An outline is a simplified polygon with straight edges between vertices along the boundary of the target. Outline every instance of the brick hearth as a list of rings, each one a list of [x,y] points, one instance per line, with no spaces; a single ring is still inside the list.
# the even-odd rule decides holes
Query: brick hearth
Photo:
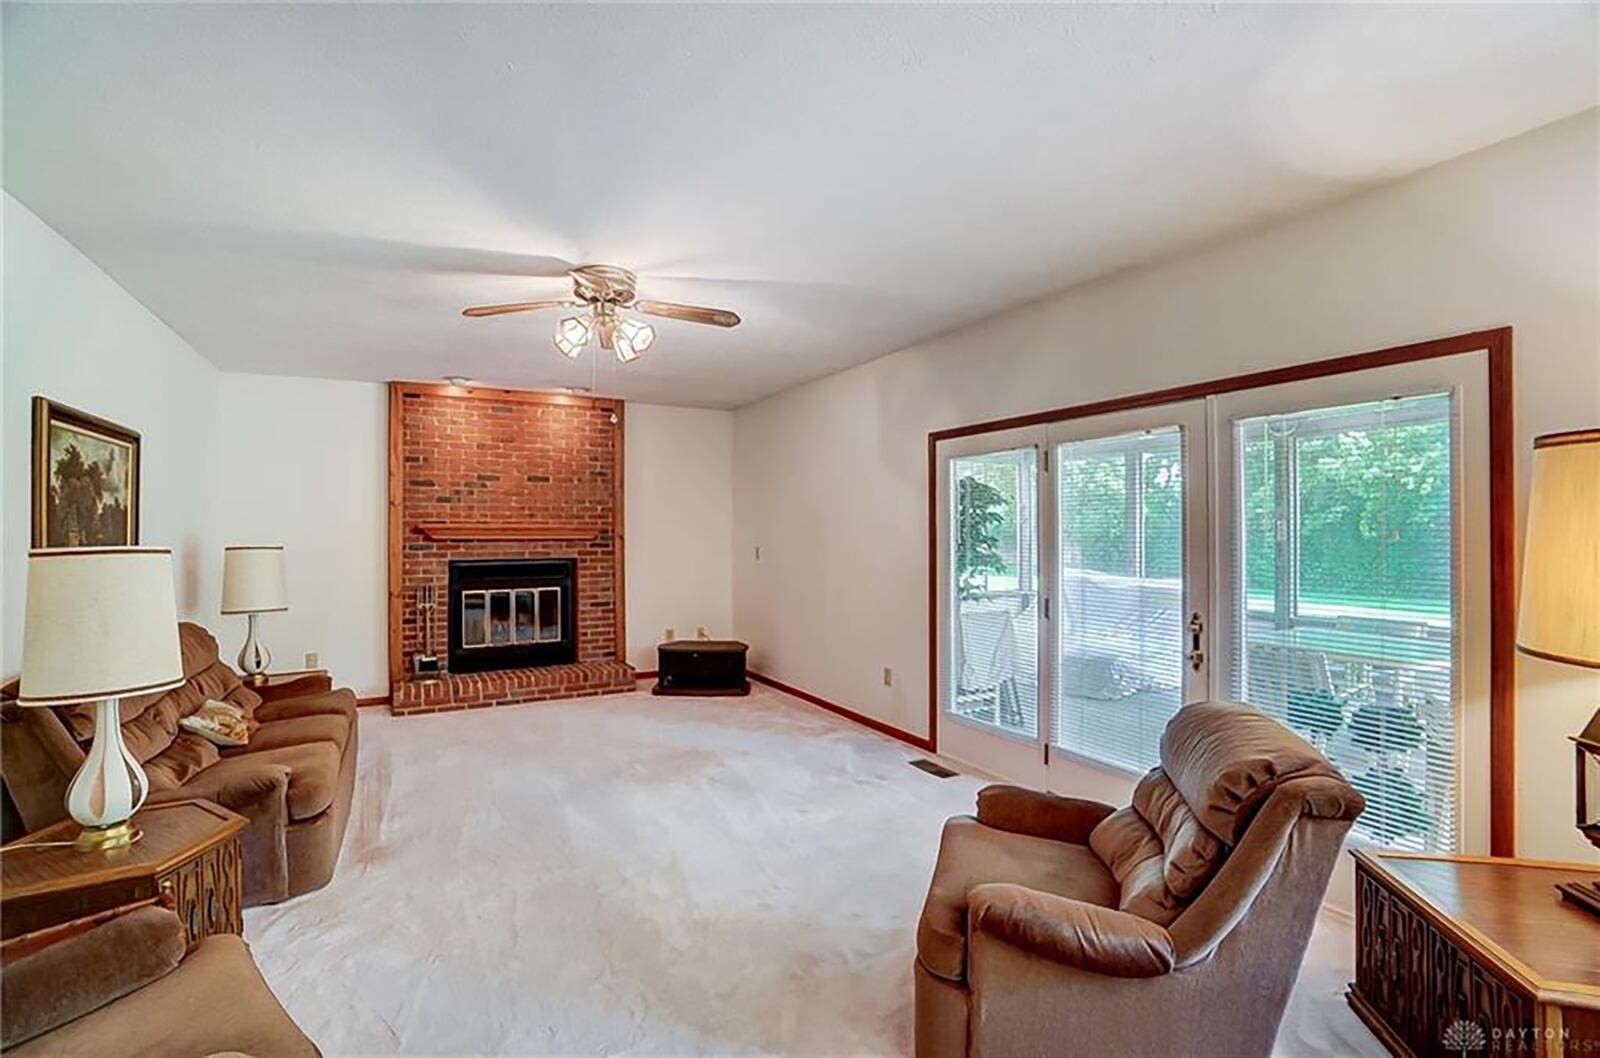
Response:
[[[397,714],[442,711],[632,690],[634,676],[624,660],[622,599],[622,402],[575,396],[415,383],[392,383],[390,398],[390,674],[392,709]],[[448,654],[448,569],[454,559],[575,557],[577,561],[577,663],[469,674],[440,673],[436,679],[415,678],[413,657],[423,649],[426,631],[416,609],[419,588],[432,585],[438,602],[432,618],[433,651],[444,663]]]
[[[447,674],[436,680],[414,679],[401,684],[392,700],[391,710],[396,715],[490,707],[562,698],[581,697],[632,691],[635,687],[635,676],[631,666],[613,660],[455,675]]]

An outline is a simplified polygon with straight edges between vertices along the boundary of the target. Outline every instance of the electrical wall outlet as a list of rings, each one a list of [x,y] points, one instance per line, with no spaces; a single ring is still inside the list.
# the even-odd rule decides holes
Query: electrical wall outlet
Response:
[[[666,627],[663,642],[673,642],[676,640],[675,629],[672,627]]]
[[[706,626],[697,626],[697,637],[702,640],[709,639],[710,637]]]
[[[307,652],[304,656],[304,667],[307,669],[314,669],[319,668],[319,652]]]
[[[882,680],[885,687],[893,687],[893,671],[891,667],[885,666],[882,671]]]

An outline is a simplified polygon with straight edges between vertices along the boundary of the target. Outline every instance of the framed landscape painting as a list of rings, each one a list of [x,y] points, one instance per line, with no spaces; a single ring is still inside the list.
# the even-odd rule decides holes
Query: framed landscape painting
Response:
[[[140,436],[137,432],[36,395],[33,400],[33,461],[32,546],[36,548],[133,545],[138,543],[139,505]]]

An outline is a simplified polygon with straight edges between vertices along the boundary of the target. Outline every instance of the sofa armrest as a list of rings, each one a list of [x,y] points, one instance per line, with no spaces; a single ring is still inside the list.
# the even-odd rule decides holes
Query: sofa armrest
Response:
[[[969,927],[1042,958],[1106,976],[1143,978],[1159,976],[1173,971],[1175,956],[1173,941],[1165,928],[1135,915],[1014,884],[994,883],[973,886],[968,895]]]
[[[1077,844],[1087,844],[1090,832],[1115,810],[1112,806],[1089,800],[1061,796],[1010,785],[988,785],[977,794],[977,819],[984,825],[1011,832]]]
[[[145,904],[8,940],[0,966],[0,1046],[9,1048],[66,1024],[147,985],[175,969],[184,957],[188,939],[178,916],[164,907]]]
[[[223,765],[205,769],[180,786],[152,793],[147,803],[200,798],[210,800],[243,816],[248,823],[241,839],[246,907],[283,900],[288,896],[289,868],[287,845],[289,769],[283,765],[263,761],[239,762],[240,758],[226,758]]]
[[[290,678],[254,685],[246,681],[245,686],[259,696],[264,703],[328,692],[332,690],[332,676],[326,672],[312,672]]]

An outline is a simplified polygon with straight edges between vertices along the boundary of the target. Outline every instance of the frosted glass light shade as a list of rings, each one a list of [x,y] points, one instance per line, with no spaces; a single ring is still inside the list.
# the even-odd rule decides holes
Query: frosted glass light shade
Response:
[[[31,550],[28,560],[22,660],[18,705],[55,706],[164,691],[183,684],[171,551],[137,546]]]
[[[651,325],[625,317],[619,317],[616,324],[615,349],[619,361],[626,363],[636,359],[644,353],[653,343],[655,335],[654,329]]]
[[[1600,668],[1600,428],[1541,436],[1534,441],[1532,476],[1525,545],[1517,646],[1524,653],[1565,663]]]
[[[592,329],[588,320],[582,317],[573,316],[564,318],[559,323],[554,334],[553,341],[558,351],[569,358],[576,359],[590,339]]]
[[[280,545],[225,547],[221,612],[225,614],[243,614],[282,611],[288,609],[284,571],[284,548]]]

